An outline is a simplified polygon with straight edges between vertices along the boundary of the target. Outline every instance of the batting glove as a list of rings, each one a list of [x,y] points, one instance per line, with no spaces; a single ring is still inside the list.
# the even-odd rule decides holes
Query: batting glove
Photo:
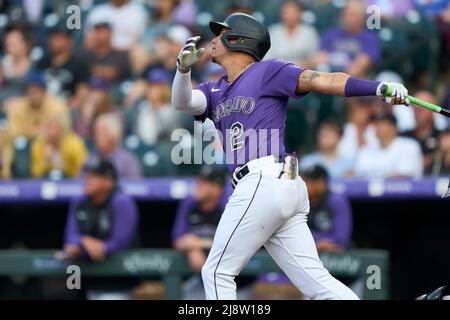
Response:
[[[177,68],[181,71],[185,72],[189,71],[191,66],[198,61],[205,51],[205,49],[201,48],[197,49],[196,44],[200,40],[201,36],[196,36],[188,39],[183,47],[180,52],[177,58]]]
[[[382,82],[378,85],[376,95],[382,97],[383,101],[384,101],[392,105],[404,105],[408,106],[410,105],[410,101],[407,97],[408,93],[408,91],[403,85],[399,83],[389,82]],[[381,86],[386,85],[390,88],[392,88],[392,95],[388,96],[381,92]]]

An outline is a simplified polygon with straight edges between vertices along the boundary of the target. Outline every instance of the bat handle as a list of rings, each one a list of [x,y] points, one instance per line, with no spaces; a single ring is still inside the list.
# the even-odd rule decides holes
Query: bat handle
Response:
[[[432,111],[443,115],[447,117],[450,117],[450,111],[439,106],[433,104],[414,97],[409,95],[407,97],[410,102],[416,105],[427,109]],[[382,84],[380,88],[380,93],[384,96],[388,96],[392,94],[392,87],[390,87],[386,84]]]

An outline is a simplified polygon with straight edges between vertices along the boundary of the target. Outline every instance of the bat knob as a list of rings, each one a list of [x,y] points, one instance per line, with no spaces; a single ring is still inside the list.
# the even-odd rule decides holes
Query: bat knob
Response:
[[[382,83],[380,87],[380,91],[381,95],[385,96],[387,93],[388,89],[388,85],[386,83]]]

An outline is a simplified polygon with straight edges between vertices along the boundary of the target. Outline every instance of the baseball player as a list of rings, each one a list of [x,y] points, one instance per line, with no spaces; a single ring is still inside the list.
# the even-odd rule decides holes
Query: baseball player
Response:
[[[311,91],[340,96],[382,96],[380,86],[384,83],[358,79],[343,73],[323,73],[306,69],[278,60],[262,60],[270,47],[270,38],[267,28],[251,16],[235,12],[222,22],[210,22],[210,28],[215,36],[212,42],[212,60],[225,69],[226,75],[217,81],[202,83],[193,89],[191,85],[190,67],[204,54],[204,49],[195,47],[199,36],[188,39],[177,60],[177,69],[172,88],[172,101],[175,107],[192,115],[198,120],[211,119],[221,134],[229,172],[233,177],[234,192],[229,199],[217,228],[212,247],[206,262],[202,269],[202,277],[207,299],[236,299],[236,285],[234,280],[256,251],[263,246],[295,285],[310,299],[359,299],[352,291],[329,274],[319,259],[315,244],[307,225],[309,206],[307,191],[305,184],[298,175],[298,162],[294,155],[286,153],[283,141],[288,98],[298,98]],[[407,89],[400,84],[388,83],[394,88],[392,96],[385,97],[386,101],[393,104],[408,104]]]

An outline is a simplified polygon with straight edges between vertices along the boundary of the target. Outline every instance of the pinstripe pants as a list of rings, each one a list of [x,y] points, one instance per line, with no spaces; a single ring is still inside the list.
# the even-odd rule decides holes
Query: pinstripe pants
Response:
[[[207,299],[236,300],[236,285],[234,279],[245,266],[253,255],[263,246],[296,287],[309,299],[359,299],[352,291],[332,276],[324,267],[319,258],[313,238],[307,224],[307,216],[309,212],[309,202],[305,183],[299,177],[295,180],[279,179],[273,176],[256,171],[252,171],[241,180],[230,197],[216,232],[212,248],[202,271],[202,276]]]

